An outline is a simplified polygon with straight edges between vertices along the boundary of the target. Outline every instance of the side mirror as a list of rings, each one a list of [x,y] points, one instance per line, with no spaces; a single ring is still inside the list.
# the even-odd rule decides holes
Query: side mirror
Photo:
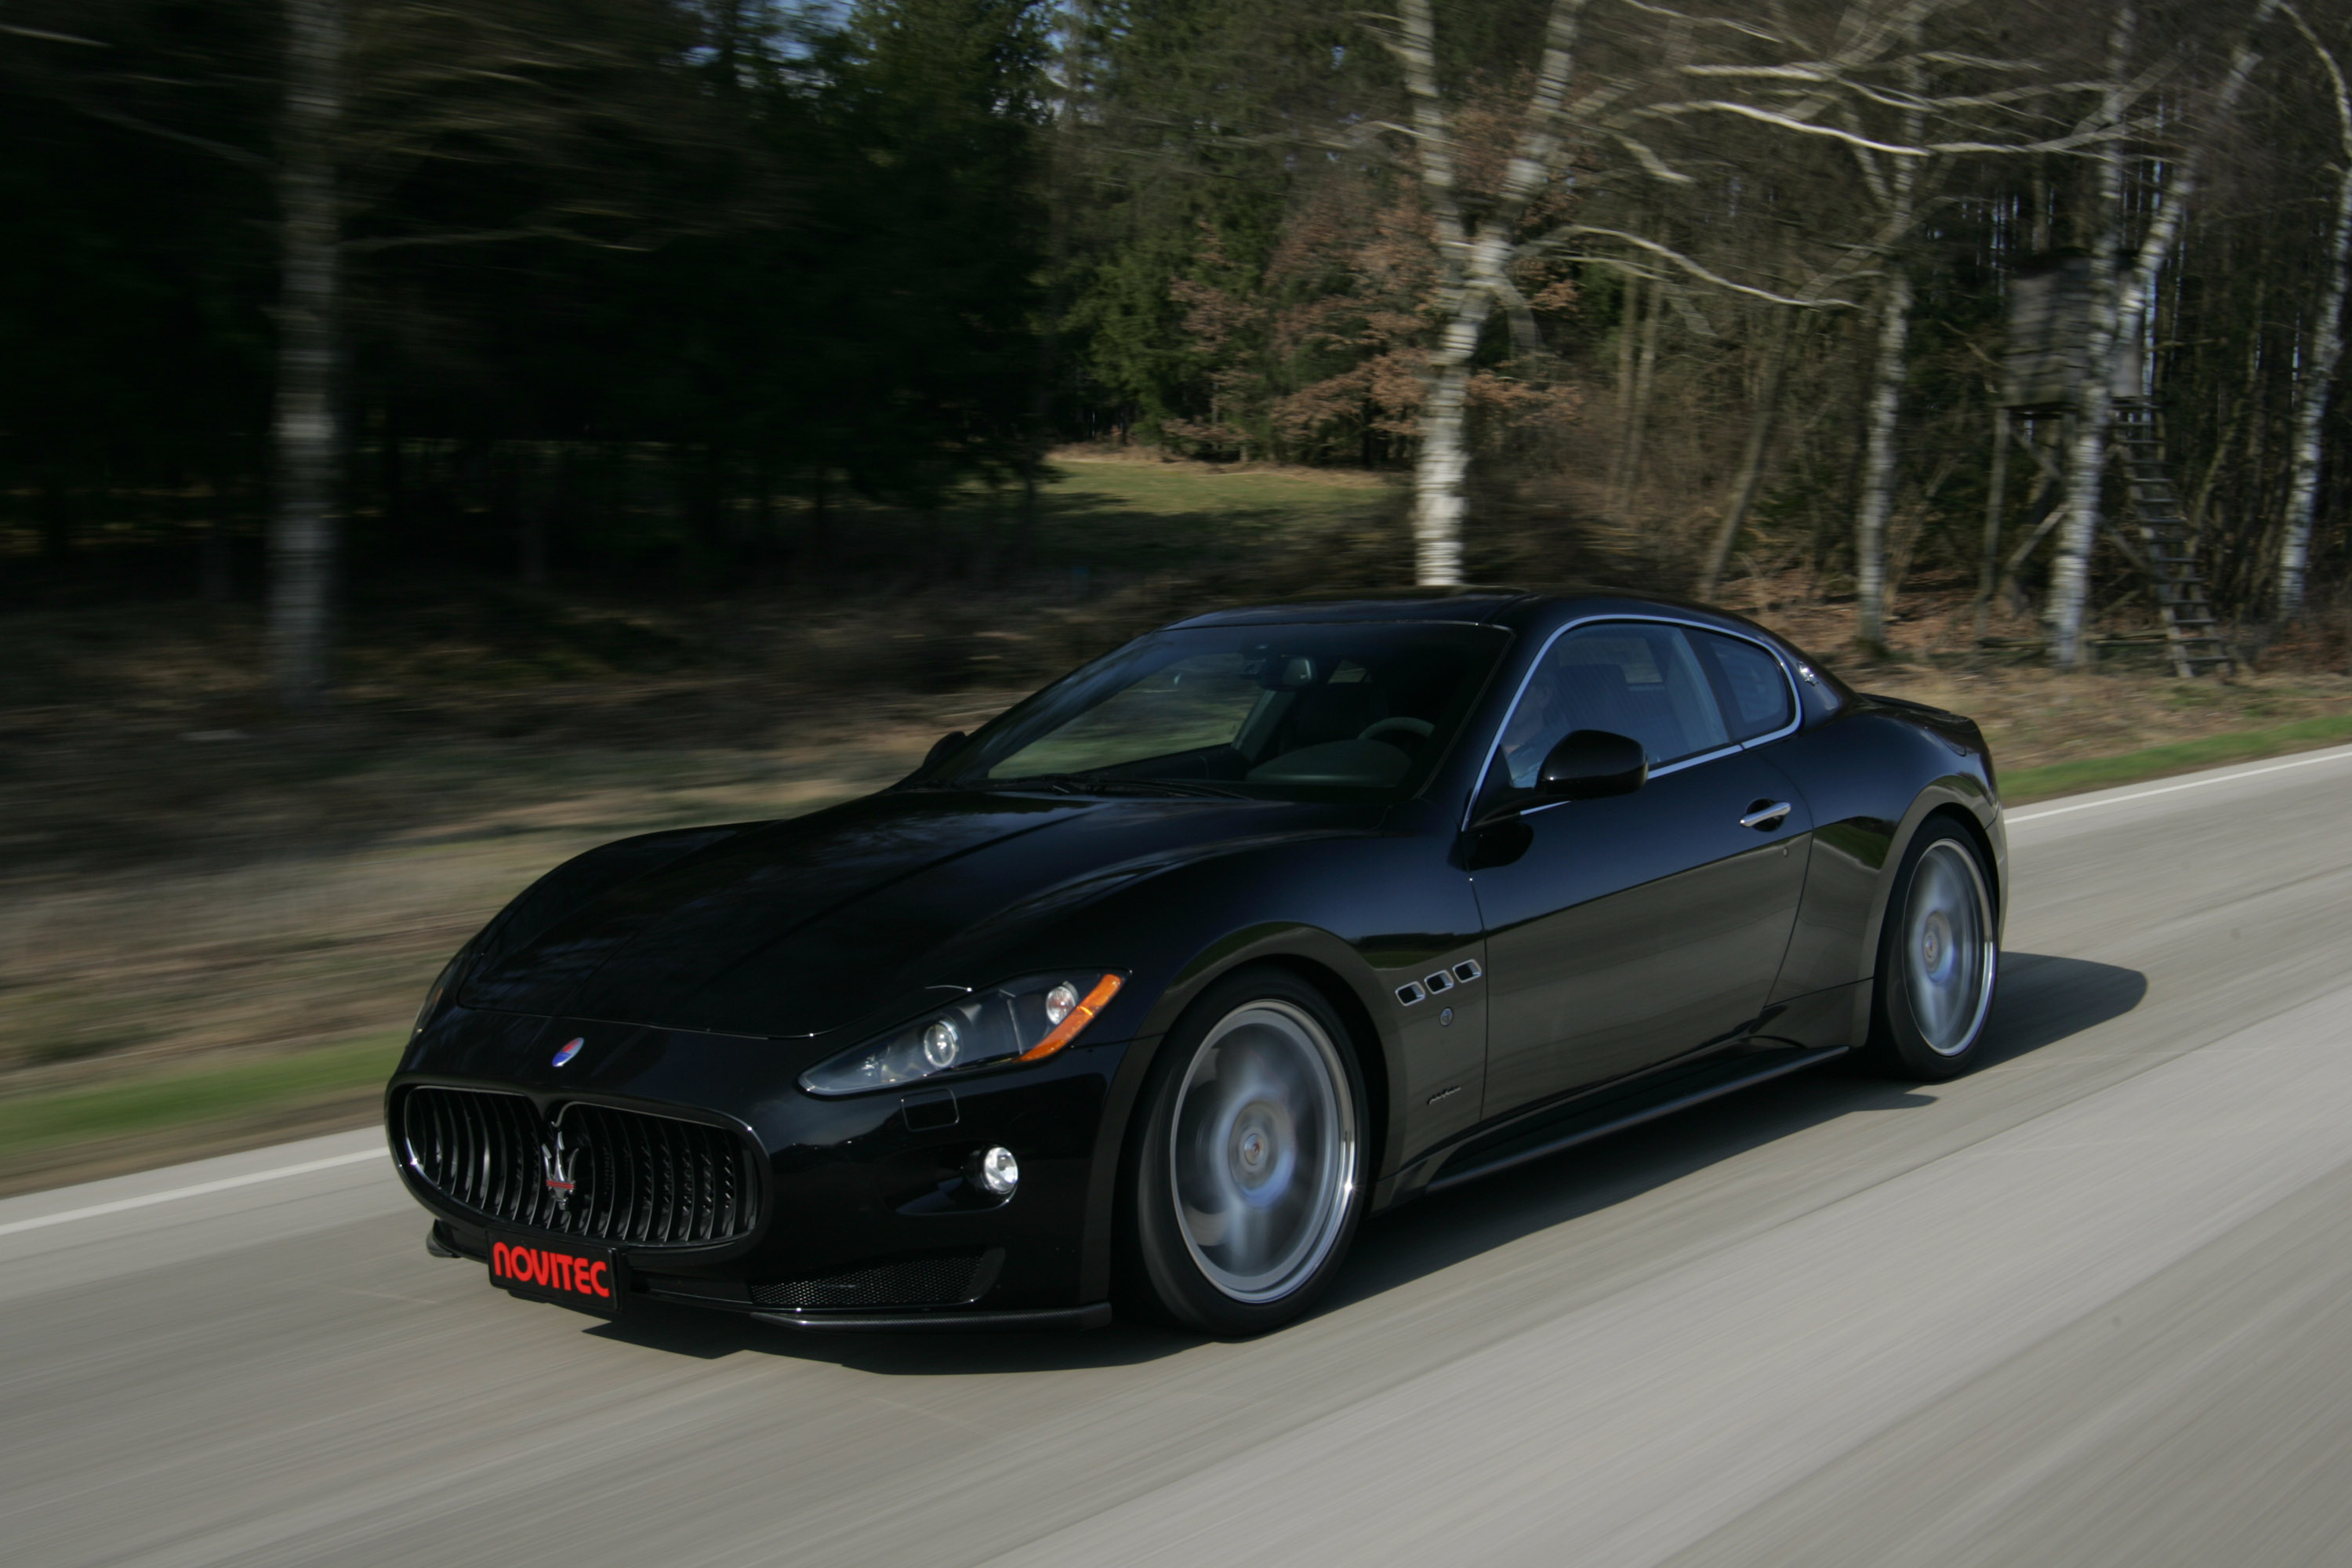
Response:
[[[1646,754],[1640,742],[1616,732],[1587,729],[1570,731],[1545,756],[1536,785],[1538,794],[1550,798],[1571,800],[1594,799],[1633,793],[1643,785],[1647,776]]]
[[[960,750],[968,738],[967,731],[956,731],[948,733],[936,742],[927,753],[918,771],[926,769]]]

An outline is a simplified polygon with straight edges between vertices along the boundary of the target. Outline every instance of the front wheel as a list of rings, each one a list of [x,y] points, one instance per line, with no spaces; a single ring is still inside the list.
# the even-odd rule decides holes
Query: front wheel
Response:
[[[1143,1096],[1129,1190],[1130,1288],[1147,1308],[1188,1328],[1220,1335],[1246,1335],[1268,1331],[1301,1316],[1337,1270],[1360,1218],[1364,1093],[1345,1029],[1318,991],[1286,971],[1239,972],[1203,994],[1164,1043]]]
[[[1998,966],[1997,930],[1988,879],[1974,843],[1956,824],[1930,823],[1906,853],[1888,907],[1875,979],[1870,1052],[1881,1068],[1900,1076],[1931,1080],[1953,1078],[1971,1065],[1981,1041],[1994,993]]]

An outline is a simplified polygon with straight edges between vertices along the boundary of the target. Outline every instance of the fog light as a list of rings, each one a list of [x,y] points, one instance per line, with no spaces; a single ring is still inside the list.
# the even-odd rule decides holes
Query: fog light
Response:
[[[992,1194],[1001,1197],[1012,1195],[1019,1184],[1020,1170],[1016,1157],[1009,1149],[1000,1146],[990,1148],[980,1157],[979,1178],[982,1186]]]

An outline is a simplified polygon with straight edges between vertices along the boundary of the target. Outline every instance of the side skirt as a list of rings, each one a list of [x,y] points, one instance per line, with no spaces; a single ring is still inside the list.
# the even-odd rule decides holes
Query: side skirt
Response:
[[[1560,1107],[1553,1113],[1472,1140],[1455,1149],[1431,1157],[1431,1173],[1417,1191],[1433,1193],[1526,1163],[1752,1086],[1809,1068],[1849,1054],[1850,1047],[1839,1046],[1821,1048],[1738,1051],[1717,1056],[1641,1084]],[[1414,1189],[1400,1181],[1398,1197]]]

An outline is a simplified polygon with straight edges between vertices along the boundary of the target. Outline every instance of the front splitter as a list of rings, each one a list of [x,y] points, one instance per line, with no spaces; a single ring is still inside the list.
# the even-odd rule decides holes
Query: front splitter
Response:
[[[905,1332],[955,1332],[1087,1330],[1108,1326],[1114,1317],[1109,1302],[1099,1302],[1078,1308],[989,1311],[876,1312],[784,1312],[755,1311],[747,1315],[754,1321],[796,1330],[827,1331]]]

